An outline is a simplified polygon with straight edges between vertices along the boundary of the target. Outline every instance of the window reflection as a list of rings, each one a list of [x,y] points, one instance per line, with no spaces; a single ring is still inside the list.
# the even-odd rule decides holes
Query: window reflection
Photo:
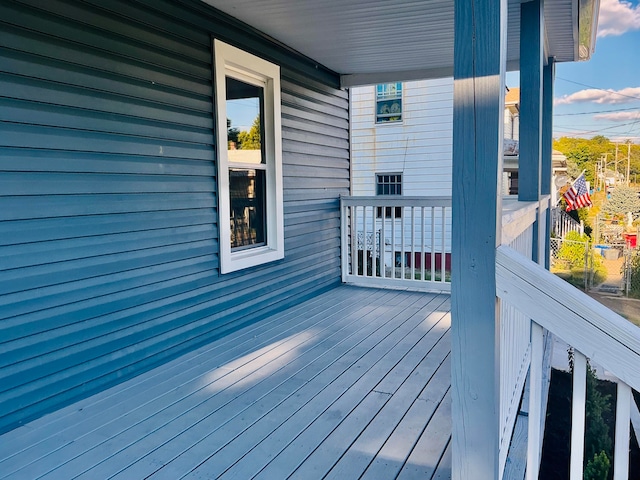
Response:
[[[250,84],[231,77],[226,77],[227,107],[227,147],[229,165],[231,248],[237,250],[266,244],[266,165],[263,142],[264,132],[262,117],[264,92],[262,87]]]
[[[265,189],[266,184],[265,171],[261,170],[241,170],[231,169],[229,173],[230,177],[230,207],[231,247],[235,249],[245,247],[262,245],[266,243],[265,204],[266,200]]]

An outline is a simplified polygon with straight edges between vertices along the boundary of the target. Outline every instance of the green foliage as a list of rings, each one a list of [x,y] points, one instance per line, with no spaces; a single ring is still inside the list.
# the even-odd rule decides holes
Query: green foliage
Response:
[[[584,470],[584,480],[607,480],[611,464],[609,458],[605,452],[602,451],[592,457],[587,463]]]
[[[554,141],[553,148],[563,153],[567,158],[567,164],[568,174],[574,179],[585,169],[586,180],[593,183],[596,164],[604,154],[608,154],[608,169],[613,171],[615,167],[614,161],[615,157],[616,145],[606,137],[599,135],[590,139],[567,137],[562,137]],[[633,182],[635,174],[640,174],[640,145],[631,144],[630,151],[630,169],[631,179]],[[626,142],[618,145],[618,169],[620,173],[626,174],[628,146]]]
[[[623,186],[617,186],[611,193],[611,198],[605,201],[602,207],[602,212],[611,215],[620,215],[624,216],[627,212],[631,212],[636,218],[640,212],[640,200],[637,191],[631,187]]]
[[[227,130],[228,134],[227,136],[227,140],[236,144],[237,149],[239,130],[231,125],[231,120],[227,118]]]
[[[261,133],[260,116],[258,115],[254,120],[251,128],[248,132],[244,131],[239,132],[238,137],[238,149],[249,150],[259,150],[261,147]]]
[[[640,299],[640,255],[632,255],[630,261],[629,267],[630,271],[630,283],[629,296],[633,298]]]
[[[578,232],[572,231],[567,233],[558,252],[558,259],[565,261],[569,268],[584,268],[585,264],[586,244],[589,238],[585,235],[580,235]]]
[[[594,369],[587,363],[587,387],[586,408],[585,457],[588,458],[596,457],[600,452],[610,455],[612,451],[612,444],[608,426],[605,420],[611,409],[611,396],[603,394],[597,387],[597,378]]]

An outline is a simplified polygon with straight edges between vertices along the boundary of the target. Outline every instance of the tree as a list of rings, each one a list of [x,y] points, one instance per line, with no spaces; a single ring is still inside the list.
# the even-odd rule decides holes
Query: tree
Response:
[[[237,128],[231,126],[231,120],[227,118],[227,130],[228,134],[227,136],[227,140],[236,144],[236,148],[237,148],[239,131]]]
[[[258,115],[254,120],[251,128],[248,132],[244,131],[239,132],[238,137],[238,148],[246,150],[257,150],[261,149],[261,127],[260,116]]]
[[[605,214],[623,216],[630,212],[632,213],[634,217],[637,217],[640,212],[640,200],[635,189],[625,186],[617,186],[611,193],[611,198],[605,201],[602,207],[602,210]]]

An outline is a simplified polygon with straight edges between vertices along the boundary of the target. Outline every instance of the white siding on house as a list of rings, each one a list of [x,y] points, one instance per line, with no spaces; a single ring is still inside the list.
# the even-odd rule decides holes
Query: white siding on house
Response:
[[[450,196],[451,191],[453,89],[453,78],[407,82],[403,83],[403,103],[402,122],[375,125],[375,86],[351,88],[352,126],[352,195],[375,195],[375,173],[403,173],[402,193],[406,196]]]

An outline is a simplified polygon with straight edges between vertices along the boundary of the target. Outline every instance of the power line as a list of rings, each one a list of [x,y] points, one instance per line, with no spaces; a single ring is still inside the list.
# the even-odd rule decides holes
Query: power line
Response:
[[[566,116],[586,115],[591,114],[603,114],[615,112],[627,111],[638,110],[640,113],[640,109],[637,108],[639,107],[630,107],[628,108],[624,108],[607,110],[603,111],[594,111],[575,113],[570,113],[558,114],[554,113],[553,117]]]
[[[640,100],[640,97],[633,96],[624,94],[610,90],[604,89],[586,84],[570,80],[560,77],[556,76],[556,79],[558,79],[571,83],[589,88],[593,89],[598,90],[612,94],[615,94],[620,96],[629,98],[637,100]]]

